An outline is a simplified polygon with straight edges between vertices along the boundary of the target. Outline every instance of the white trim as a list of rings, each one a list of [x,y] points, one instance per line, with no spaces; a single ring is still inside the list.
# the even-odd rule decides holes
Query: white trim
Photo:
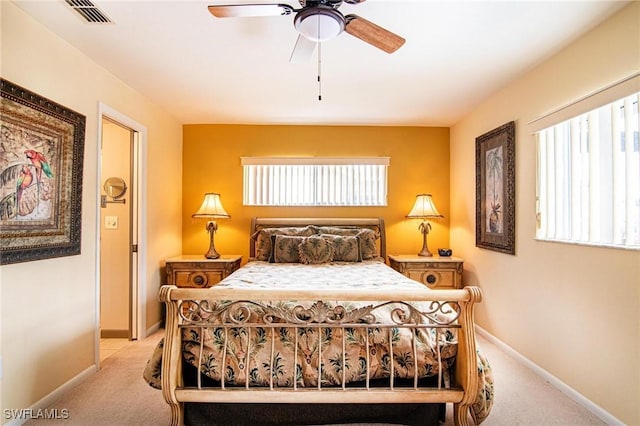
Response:
[[[597,108],[640,91],[640,72],[636,72],[620,80],[588,94],[565,105],[561,106],[534,119],[528,122],[528,133],[533,134],[541,130]]]
[[[66,393],[81,383],[99,370],[97,365],[92,365],[68,381],[63,384],[28,408],[27,411],[30,410],[36,411],[46,409],[58,400]],[[30,418],[25,418],[21,419],[14,419],[4,424],[3,426],[18,426],[23,424],[30,420]],[[71,417],[74,413],[70,413]]]
[[[589,242],[585,241],[575,241],[555,239],[540,237],[534,237],[533,240],[536,241],[548,243],[556,243],[582,246],[602,248],[618,249],[634,251],[640,251],[640,246],[626,246],[610,244],[596,243]]]
[[[614,416],[547,371],[530,360],[476,324],[475,327],[477,334],[485,338],[505,353],[524,366],[528,368],[548,382],[571,399],[595,415],[609,426],[624,426],[625,424]]]
[[[144,337],[150,336],[156,332],[161,329],[162,324],[161,320],[150,327],[146,329],[146,333]]]
[[[390,157],[241,157],[241,165],[327,165],[352,165],[357,164],[380,165],[390,166]]]

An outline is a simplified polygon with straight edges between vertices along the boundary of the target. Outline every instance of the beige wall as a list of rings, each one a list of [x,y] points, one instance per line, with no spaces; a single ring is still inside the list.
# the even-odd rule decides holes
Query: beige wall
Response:
[[[147,208],[145,249],[147,258],[142,266],[146,273],[146,326],[151,327],[160,321],[160,305],[157,299],[157,291],[161,282],[160,269],[163,259],[181,252],[181,205],[174,200],[181,200],[181,124],[145,98],[43,27],[10,2],[1,1],[2,77],[87,116],[82,203],[82,255],[2,266],[0,270],[1,277],[2,365],[2,408],[20,409],[31,406],[80,373],[94,366],[97,312],[96,265],[98,182],[98,105],[100,101],[147,127],[146,174],[143,178],[143,189],[146,193]]]
[[[640,70],[640,3],[635,2],[558,54],[493,96],[451,129],[451,195],[451,245],[465,261],[465,283],[479,285],[484,291],[484,302],[478,307],[477,320],[480,326],[626,424],[640,424],[640,252],[535,241],[535,141],[526,124],[543,114]],[[469,190],[475,183],[475,137],[512,120],[516,122],[516,256],[475,248],[475,193]]]
[[[216,249],[223,254],[243,254],[245,263],[248,255],[250,218],[254,216],[277,217],[384,217],[388,240],[387,253],[419,253],[423,239],[418,228],[419,221],[406,219],[418,193],[431,192],[439,212],[445,216],[442,220],[432,221],[433,228],[429,236],[429,246],[432,251],[449,245],[449,128],[391,127],[314,126],[185,125],[184,129],[183,160],[183,254],[202,254],[208,249],[208,237],[203,222],[194,221],[190,216],[199,208],[205,192],[219,192],[224,206],[232,218],[218,221],[219,229],[216,235]],[[242,176],[240,156],[390,156],[388,175],[388,207],[242,207]]]

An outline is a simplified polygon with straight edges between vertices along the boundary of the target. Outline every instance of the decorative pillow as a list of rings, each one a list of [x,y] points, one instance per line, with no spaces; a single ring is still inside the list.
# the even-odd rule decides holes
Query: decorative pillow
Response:
[[[334,251],[333,261],[354,262],[359,262],[362,260],[360,254],[360,244],[359,237],[355,236],[347,236],[326,234],[321,236],[331,241]]]
[[[318,234],[326,234],[346,236],[354,236],[358,234],[363,228],[353,227],[339,227],[321,226],[316,228]]]
[[[494,401],[494,380],[491,366],[485,356],[480,351],[480,349],[477,345],[476,350],[478,366],[478,374],[479,378],[478,387],[478,391],[476,399],[472,405],[470,411],[476,425],[480,425],[487,417],[491,411]]]
[[[379,233],[369,228],[347,227],[318,227],[317,229],[319,234],[323,235],[328,234],[346,236],[355,236],[359,237],[360,245],[360,254],[361,260],[369,260],[378,257],[378,250],[376,245],[376,241],[379,237]]]
[[[269,261],[272,255],[272,246],[271,235],[307,236],[314,235],[316,232],[315,228],[310,227],[296,227],[274,228],[264,228],[254,233],[251,238],[255,240],[255,260]]]
[[[298,246],[305,237],[299,236],[276,235],[272,235],[272,254],[269,261],[273,263],[299,263],[300,259]]]
[[[379,236],[376,232],[371,229],[361,229],[356,236],[359,238],[361,259],[364,260],[368,260],[376,258],[378,255],[378,250],[376,245],[376,241]]]
[[[333,260],[334,250],[333,245],[331,241],[321,236],[311,236],[303,238],[298,247],[300,263],[309,264],[317,264],[330,262]]]

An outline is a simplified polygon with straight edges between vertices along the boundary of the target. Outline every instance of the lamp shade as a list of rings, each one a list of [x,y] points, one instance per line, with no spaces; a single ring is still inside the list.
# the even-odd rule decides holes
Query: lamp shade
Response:
[[[437,210],[433,202],[431,194],[419,194],[416,198],[415,203],[411,211],[407,216],[409,218],[424,218],[439,217],[443,217]]]
[[[230,216],[225,210],[221,202],[220,195],[217,193],[206,193],[202,204],[199,209],[196,213],[191,216],[194,218],[229,218]]]

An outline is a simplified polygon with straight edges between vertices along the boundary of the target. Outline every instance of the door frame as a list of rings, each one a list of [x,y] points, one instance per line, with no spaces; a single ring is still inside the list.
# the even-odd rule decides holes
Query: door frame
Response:
[[[136,213],[133,213],[131,243],[138,245],[137,258],[137,263],[131,259],[131,284],[130,317],[131,325],[130,330],[131,338],[134,340],[146,337],[146,275],[146,191],[143,184],[145,180],[146,171],[147,131],[146,126],[99,101],[98,110],[98,142],[101,146],[97,151],[97,160],[98,168],[97,172],[96,223],[96,304],[95,333],[96,339],[95,362],[99,367],[100,359],[100,322],[101,312],[100,308],[101,268],[100,263],[101,255],[100,251],[101,225],[100,215],[101,209],[100,204],[101,184],[103,180],[102,173],[102,122],[104,118],[117,123],[131,130],[133,134],[132,173],[133,210],[137,212],[137,220],[135,220]]]

